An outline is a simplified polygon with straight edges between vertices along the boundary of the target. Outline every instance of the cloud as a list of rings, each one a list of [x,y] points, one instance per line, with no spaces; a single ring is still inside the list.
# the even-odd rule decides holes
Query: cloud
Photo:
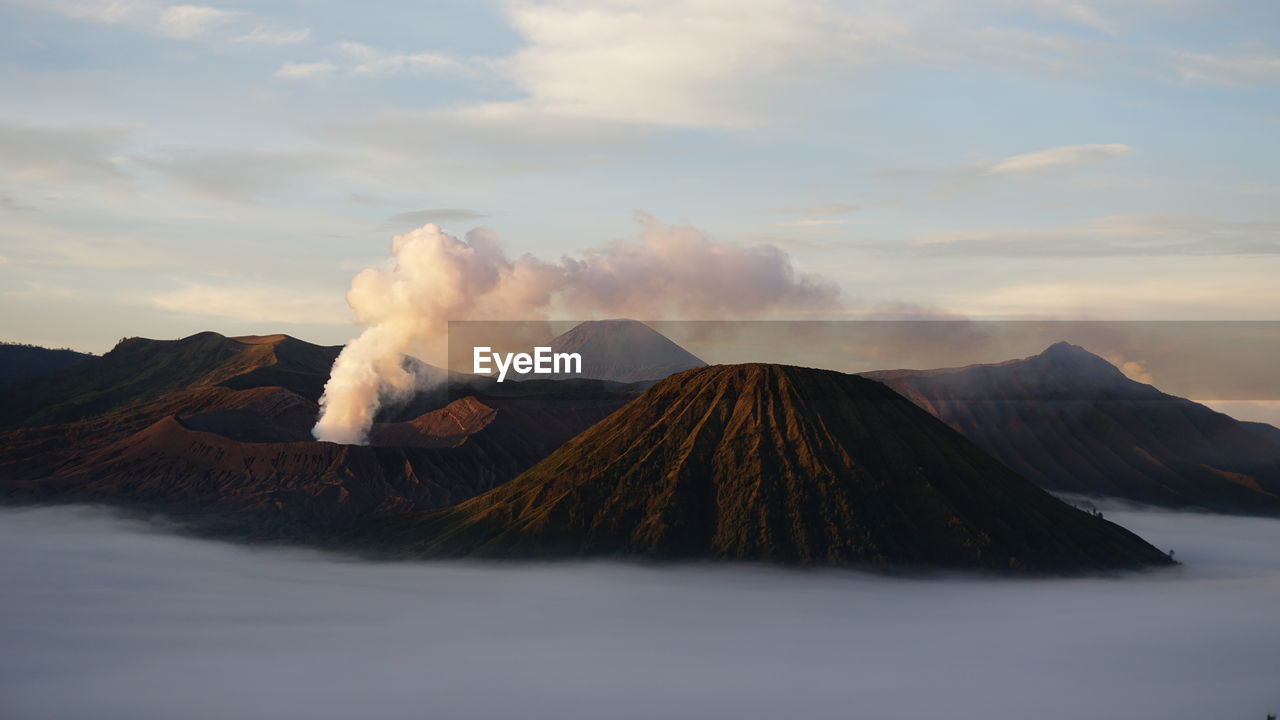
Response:
[[[250,149],[246,150],[198,152],[175,151],[138,158],[138,162],[151,170],[164,174],[188,189],[222,200],[246,201],[273,191],[287,192],[297,185],[298,181],[311,179],[320,174],[337,172],[352,167],[346,157],[335,152],[315,149]]]
[[[1103,16],[1092,5],[1074,0],[1012,0],[1022,6],[1036,8],[1075,23],[1089,27],[1102,32],[1111,33],[1115,32],[1115,25],[1111,20]]]
[[[1273,320],[1275,307],[1280,307],[1280,290],[1274,281],[1275,267],[1236,268],[1234,272],[1205,273],[1201,267],[1190,271],[1166,272],[1157,277],[1136,277],[1129,275],[1098,280],[1072,279],[1037,281],[1014,281],[1010,284],[964,292],[953,292],[948,296],[947,306],[977,317],[1085,318],[1140,319],[1159,317],[1181,319]]]
[[[774,222],[775,227],[798,228],[808,228],[836,226],[845,224],[845,220],[838,217],[861,209],[863,205],[835,202],[821,202],[786,206],[777,208],[772,212],[776,214],[805,216],[798,219]]]
[[[123,230],[98,226],[78,229],[73,221],[60,226],[61,216],[51,212],[31,213],[12,213],[0,227],[0,245],[15,264],[64,268],[91,268],[97,270],[112,270],[169,267],[190,267],[191,256],[169,238],[157,239],[133,228]],[[65,277],[61,272],[56,277]]]
[[[271,27],[263,25],[257,25],[250,31],[235,38],[234,42],[263,45],[284,45],[299,44],[307,41],[311,34],[311,28],[299,28],[295,29]]]
[[[439,224],[451,222],[468,222],[488,217],[488,215],[473,210],[462,208],[443,208],[404,212],[390,216],[387,220],[389,224],[417,227],[430,223]]]
[[[1143,214],[1136,213],[1103,216],[1074,225],[1053,229],[984,229],[935,232],[917,236],[911,240],[910,247],[919,254],[976,257],[1056,257],[1167,256],[1280,255],[1280,221],[1231,221],[1189,214],[1161,213]]]
[[[796,214],[811,217],[823,218],[846,214],[862,209],[863,205],[838,202],[819,202],[786,206],[777,208],[776,212],[782,214]]]
[[[25,4],[57,13],[70,18],[112,25],[124,25],[152,32],[176,39],[191,39],[202,35],[241,16],[241,12],[218,9],[210,6],[183,4],[167,4],[153,0],[19,0]]]
[[[1238,420],[1267,423],[1280,428],[1280,400],[1230,400],[1198,399],[1197,401],[1217,411],[1228,415]]]
[[[284,63],[275,73],[275,77],[286,79],[314,79],[331,75],[338,69],[334,64],[327,62],[294,62],[290,61]]]
[[[0,176],[9,181],[18,182],[62,181],[67,182],[96,182],[122,179],[127,177],[120,167],[120,154],[134,129],[121,127],[67,126],[29,125],[0,121]]]
[[[348,718],[375,704],[380,717],[500,718],[518,715],[566,720],[698,717],[764,720],[798,715],[813,720],[854,717],[1073,720],[1081,718],[1261,718],[1277,709],[1275,669],[1280,656],[1274,609],[1280,601],[1280,522],[1274,519],[1104,507],[1105,515],[1186,563],[1178,569],[1092,578],[1015,580],[964,575],[897,575],[723,565],[588,563],[361,562],[286,548],[245,546],[185,537],[93,509],[66,506],[0,510],[0,572],[6,580],[0,660],[0,692],[8,717],[161,720],[192,717]],[[147,677],[145,695],[122,693],[122,685]]]
[[[474,69],[445,53],[426,51],[408,53],[388,51],[358,42],[343,41],[336,44],[337,55],[328,59],[314,62],[287,62],[276,71],[275,77],[289,79],[305,79],[339,74],[352,77],[381,77],[397,75],[415,75],[427,73],[454,72],[472,72]]]
[[[988,175],[1010,175],[1031,173],[1100,162],[1111,158],[1123,156],[1133,152],[1133,148],[1124,144],[1089,144],[1058,147],[1024,154],[1015,155],[992,163],[987,170]]]
[[[156,294],[147,299],[147,304],[166,310],[194,315],[218,317],[251,322],[273,322],[299,324],[329,324],[349,318],[350,312],[339,299],[330,293],[303,292],[295,289],[260,285],[216,285],[201,283],[191,283],[178,290]]]
[[[985,159],[960,165],[930,168],[904,169],[900,168],[884,169],[874,173],[881,179],[893,182],[922,182],[929,188],[929,195],[936,199],[983,190],[994,180],[1039,175],[1052,175],[1090,164],[1096,164],[1133,153],[1134,149],[1130,145],[1112,143],[1062,146],[994,159]]]
[[[1174,66],[1184,80],[1195,82],[1234,85],[1280,82],[1280,56],[1268,55],[1230,56],[1198,53],[1181,53],[1174,58]]]
[[[162,8],[154,25],[161,34],[178,39],[188,39],[204,34],[213,28],[228,22],[240,13],[205,6],[187,5],[173,5]]]
[[[774,223],[775,226],[784,227],[794,227],[799,228],[808,227],[823,226],[842,225],[846,220],[826,218],[827,219],[807,219],[790,221],[786,221]]]
[[[7,193],[0,193],[0,209],[11,212],[23,212],[34,211],[36,208],[20,201],[13,196]]]
[[[553,117],[510,104],[488,104],[480,106],[420,111],[398,110],[370,113],[319,126],[315,131],[321,143],[362,146],[368,150],[364,158],[385,177],[416,185],[424,181],[424,165],[435,171],[430,177],[450,179],[443,188],[460,178],[491,178],[598,164],[624,151],[635,149],[648,134],[637,126],[575,118]]]
[[[1131,380],[1146,384],[1154,384],[1154,378],[1145,362],[1127,359],[1123,354],[1115,352],[1108,352],[1104,354],[1106,360],[1116,367]]]
[[[533,112],[606,121],[669,126],[731,127],[752,124],[775,107],[790,85],[802,84],[847,56],[857,39],[848,13],[837,12],[825,3],[795,3],[782,0],[608,0],[600,4],[574,0],[520,1],[509,4],[509,19],[528,44],[499,66],[527,96],[519,102]]]
[[[338,44],[341,52],[353,63],[349,71],[352,75],[379,76],[398,74],[414,74],[424,72],[436,72],[461,68],[459,61],[445,54],[434,52],[400,53],[390,52],[355,42],[345,41]]]

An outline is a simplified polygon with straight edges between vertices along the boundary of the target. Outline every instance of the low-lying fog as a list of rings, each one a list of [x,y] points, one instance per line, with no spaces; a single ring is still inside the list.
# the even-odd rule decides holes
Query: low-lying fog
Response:
[[[92,509],[0,510],[0,716],[9,720],[48,718],[192,719],[201,718],[586,718],[1040,718],[1257,718],[1280,708],[1280,521],[1137,511],[1107,513],[1186,563],[1179,569],[1117,578],[1064,580],[896,579],[854,573],[722,567],[657,568],[607,564],[497,567],[456,564],[369,564],[290,550],[252,548],[175,536]]]

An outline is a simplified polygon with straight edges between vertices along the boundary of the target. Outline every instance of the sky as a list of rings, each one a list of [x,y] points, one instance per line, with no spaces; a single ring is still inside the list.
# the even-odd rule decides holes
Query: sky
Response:
[[[344,297],[357,271],[386,263],[392,238],[432,221],[455,235],[486,227],[513,259],[528,253],[552,262],[639,237],[654,220],[727,244],[777,246],[798,272],[835,285],[842,300],[827,316],[948,313],[977,318],[1280,320],[1280,5],[1268,0],[923,0],[914,3],[751,0],[549,0],[326,3],[310,0],[178,4],[152,0],[0,0],[0,339],[103,352],[124,336],[172,338],[210,329],[228,334],[286,332],[315,342],[342,343],[360,332]]]

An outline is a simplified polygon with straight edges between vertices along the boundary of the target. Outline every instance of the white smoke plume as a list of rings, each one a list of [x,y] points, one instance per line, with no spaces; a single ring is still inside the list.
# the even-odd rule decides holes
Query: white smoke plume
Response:
[[[345,347],[334,365],[321,402],[321,416],[313,431],[316,439],[347,444],[363,443],[381,403],[406,396],[425,382],[403,366],[404,355],[439,363],[449,320],[540,320],[555,312],[578,318],[626,316],[650,319],[723,319],[764,316],[778,312],[820,312],[838,305],[839,289],[820,278],[796,273],[786,253],[769,244],[749,246],[715,241],[691,226],[668,226],[641,214],[642,234],[636,239],[616,242],[550,263],[528,254],[511,260],[493,232],[480,228],[459,239],[430,224],[392,239],[392,262],[386,267],[361,271],[354,279],[347,297],[365,331]]]

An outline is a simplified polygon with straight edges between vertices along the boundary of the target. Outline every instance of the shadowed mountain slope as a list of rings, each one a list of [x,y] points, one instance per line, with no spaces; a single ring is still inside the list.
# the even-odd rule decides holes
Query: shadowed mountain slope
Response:
[[[0,343],[0,388],[33,378],[47,375],[85,360],[94,356],[67,349],[51,349],[32,345],[9,343]]]
[[[1169,563],[1168,557],[1127,530],[1066,505],[1009,470],[954,431],[879,383],[843,373],[772,365],[704,367],[667,378],[512,481],[459,506],[429,516],[394,519],[366,525],[355,535],[367,544],[423,556],[521,557],[626,556],[774,561],[782,563],[931,566],[1058,572]]]
[[[546,381],[498,384],[487,378],[457,377],[416,399],[417,408],[399,407],[373,429],[370,448],[314,442],[310,432],[319,410],[316,401],[339,349],[313,345],[283,335],[228,338],[212,332],[175,341],[127,340],[107,355],[18,387],[3,411],[13,423],[0,431],[0,497],[16,502],[91,501],[161,511],[240,534],[282,537],[316,531],[366,515],[430,510],[454,504],[506,481],[639,394],[637,388],[594,380]]]
[[[1280,446],[1280,428],[1267,423],[1252,421],[1241,421],[1241,425],[1247,430],[1260,437]]]
[[[1059,342],[1037,356],[996,364],[934,370],[898,370],[862,374],[881,381],[953,427],[1020,474],[1050,490],[1113,496],[1162,505],[1198,507],[1227,512],[1280,513],[1280,447],[1228,416],[1130,379],[1107,361],[1077,346]]]
[[[277,418],[296,411],[282,390],[240,391],[249,395],[237,408],[224,406],[187,417],[169,415],[133,433],[105,443],[87,442],[73,453],[58,452],[67,436],[52,434],[41,448],[40,435],[58,428],[28,429],[33,445],[27,452],[0,457],[0,495],[19,501],[92,501],[168,513],[206,528],[255,537],[302,537],[370,516],[421,512],[450,506],[507,481],[633,397],[634,393],[604,394],[567,399],[466,397],[409,422],[375,426],[370,447],[313,442],[307,432],[314,404],[301,425]]]
[[[236,390],[270,386],[280,387],[316,401],[340,348],[317,346],[284,335],[233,339],[209,331],[178,340],[166,341],[132,338],[121,341],[113,350],[100,357],[93,357],[54,373],[12,386],[8,400],[0,410],[0,426],[34,426],[67,423],[99,416],[173,392],[221,386]]]

